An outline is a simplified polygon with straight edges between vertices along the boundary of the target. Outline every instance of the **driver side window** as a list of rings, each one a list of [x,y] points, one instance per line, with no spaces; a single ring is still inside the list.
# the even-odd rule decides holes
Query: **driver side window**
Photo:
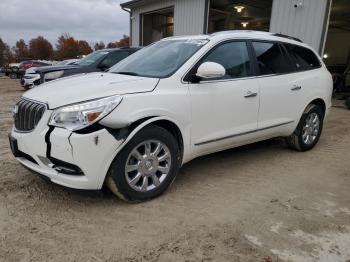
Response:
[[[226,72],[225,76],[219,79],[230,79],[241,78],[245,77],[250,76],[250,70],[251,66],[246,42],[240,42],[230,42],[219,45],[221,46],[216,47],[205,57],[201,63],[208,62],[213,62],[217,63],[221,65],[225,68]]]

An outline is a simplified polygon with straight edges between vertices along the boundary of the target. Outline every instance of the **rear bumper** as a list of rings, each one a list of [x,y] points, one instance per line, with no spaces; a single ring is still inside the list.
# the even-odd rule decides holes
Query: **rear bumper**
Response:
[[[13,129],[10,136],[16,142],[17,152],[13,152],[17,160],[27,168],[46,177],[54,183],[64,186],[77,189],[97,190],[102,188],[108,170],[119,148],[123,142],[122,140],[116,140],[105,128],[88,134],[81,134],[73,133],[65,129],[59,128],[50,129],[47,125],[50,113],[46,112],[41,120],[35,130],[29,133],[21,133]]]

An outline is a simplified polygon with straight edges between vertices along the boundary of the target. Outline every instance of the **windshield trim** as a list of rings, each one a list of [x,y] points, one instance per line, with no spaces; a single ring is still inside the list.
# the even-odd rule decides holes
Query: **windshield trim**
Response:
[[[172,76],[182,68],[185,63],[186,63],[196,54],[205,46],[211,41],[208,39],[190,39],[192,38],[177,39],[173,38],[169,39],[165,38],[161,40],[153,43],[147,46],[147,48],[150,47],[159,42],[171,41],[182,40],[201,40],[206,41],[206,43],[200,46],[200,48],[190,56],[186,59],[184,60],[182,64],[180,64],[178,68],[168,74],[164,76],[158,76],[142,74],[138,74],[138,77],[155,78],[159,79],[163,79],[168,78]],[[110,73],[120,74],[117,72],[111,72],[110,70]]]

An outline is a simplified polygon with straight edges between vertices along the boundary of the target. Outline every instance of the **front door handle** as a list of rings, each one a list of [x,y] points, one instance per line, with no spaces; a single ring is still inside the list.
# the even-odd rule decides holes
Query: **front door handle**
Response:
[[[293,91],[297,91],[301,89],[303,87],[296,85],[292,85],[294,86],[290,89]]]
[[[247,94],[243,96],[246,98],[248,98],[255,97],[259,94],[256,92],[249,91],[246,93]]]

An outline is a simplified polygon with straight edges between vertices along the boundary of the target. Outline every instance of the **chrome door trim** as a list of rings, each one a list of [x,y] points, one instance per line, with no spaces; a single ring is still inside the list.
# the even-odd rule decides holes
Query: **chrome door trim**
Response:
[[[293,123],[295,121],[290,121],[282,123],[258,129],[253,130],[240,133],[227,136],[210,140],[201,142],[195,144],[195,146],[198,146],[210,143],[217,142],[219,141],[228,139],[236,137],[253,133],[269,129],[285,125]]]

